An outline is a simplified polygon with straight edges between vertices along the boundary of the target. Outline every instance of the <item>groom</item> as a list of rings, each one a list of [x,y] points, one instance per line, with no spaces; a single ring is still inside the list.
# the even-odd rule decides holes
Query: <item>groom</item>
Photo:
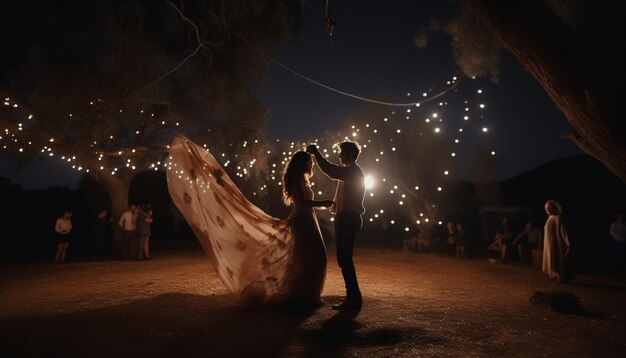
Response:
[[[345,282],[346,292],[346,298],[340,303],[331,307],[337,310],[360,310],[362,303],[362,297],[359,287],[353,260],[353,250],[355,238],[362,226],[362,215],[365,211],[363,201],[365,193],[364,174],[360,167],[356,162],[360,153],[360,146],[354,142],[346,141],[339,144],[340,151],[339,156],[342,165],[336,165],[327,161],[318,150],[316,145],[310,145],[305,149],[308,153],[313,154],[320,170],[330,178],[337,181],[337,187],[331,212],[335,214],[335,228],[337,260]]]

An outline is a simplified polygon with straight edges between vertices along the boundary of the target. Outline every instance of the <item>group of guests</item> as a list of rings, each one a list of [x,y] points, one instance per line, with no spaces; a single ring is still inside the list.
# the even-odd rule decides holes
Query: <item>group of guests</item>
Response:
[[[543,205],[547,216],[543,232],[538,228],[534,227],[531,222],[526,223],[525,229],[513,239],[507,218],[503,218],[501,226],[494,237],[494,241],[488,248],[500,251],[500,262],[506,261],[508,248],[517,248],[521,263],[527,263],[528,259],[526,255],[533,247],[542,250],[542,271],[546,274],[548,279],[560,282],[569,281],[574,277],[570,258],[571,241],[562,217],[562,207],[557,201],[549,200]],[[626,276],[626,226],[622,212],[618,212],[614,220],[609,227],[609,234],[611,238],[610,255],[610,272],[622,277]]]
[[[542,271],[547,275],[549,280],[561,282],[570,280],[573,276],[569,259],[571,246],[569,236],[561,217],[562,207],[557,201],[549,200],[543,205],[547,216],[543,232],[534,226],[532,222],[527,222],[523,231],[514,236],[507,217],[502,218],[500,227],[494,236],[494,241],[486,248],[501,253],[498,262],[502,263],[508,261],[512,250],[517,250],[520,261],[527,264],[531,262],[530,250],[535,249],[542,250]]]
[[[462,222],[455,222],[450,221],[446,223],[445,232],[437,232],[436,229],[430,237],[424,237],[420,232],[416,235],[408,239],[404,240],[404,251],[411,251],[424,252],[428,250],[438,254],[450,254],[460,258],[467,258],[466,253],[466,249],[468,242],[467,232]]]
[[[489,261],[503,263],[512,260],[512,256],[516,254],[522,264],[532,264],[532,250],[539,250],[541,254],[541,266],[548,279],[560,282],[570,281],[573,277],[573,272],[570,257],[571,241],[567,230],[562,218],[562,207],[557,201],[549,200],[544,204],[544,209],[547,215],[543,230],[534,225],[532,221],[525,222],[524,229],[515,235],[510,224],[509,218],[503,217],[491,243],[487,246],[487,250],[498,252],[498,259],[491,258]],[[411,238],[404,240],[404,250],[422,252],[427,250],[437,253],[449,254],[453,252],[457,258],[464,258],[467,239],[462,223],[447,222],[443,233],[435,231],[428,237],[421,236],[421,232]],[[610,271],[621,277],[626,277],[626,226],[623,213],[618,211],[614,221],[610,224],[609,233],[611,238],[610,251]]]
[[[128,210],[121,215],[118,224],[122,230],[122,258],[125,260],[130,259],[134,259],[138,261],[151,259],[150,255],[149,242],[151,234],[151,225],[153,222],[153,211],[151,205],[147,204],[140,205],[130,204]]]
[[[467,245],[468,241],[467,234],[462,222],[457,222],[456,224],[452,223],[447,223],[448,237],[446,240],[446,244],[447,244],[454,248],[455,256],[458,258],[467,258],[465,253],[465,249]]]
[[[150,260],[150,247],[151,225],[153,222],[153,211],[150,204],[139,205],[131,204],[128,210],[121,215],[118,224],[121,228],[123,234],[122,259]],[[55,259],[55,263],[64,263],[73,236],[72,215],[72,211],[64,211],[62,215],[56,220],[54,229],[56,246]],[[93,241],[92,254],[94,259],[99,259],[106,253],[106,242],[109,234],[109,227],[111,219],[109,218],[107,209],[100,209],[94,219],[93,226]]]
[[[502,263],[510,260],[511,253],[515,250],[522,264],[530,264],[532,260],[530,253],[532,249],[542,249],[542,231],[534,225],[531,221],[526,222],[523,230],[514,236],[507,217],[501,219],[501,224],[495,235],[492,243],[486,248],[489,250],[500,252],[498,262]]]
[[[536,249],[543,250],[542,269],[549,279],[561,282],[570,279],[572,275],[567,264],[571,246],[568,233],[561,219],[562,208],[558,202],[549,199],[544,206],[547,216],[543,232],[530,221],[526,222],[523,230],[514,236],[508,218],[502,218],[500,227],[494,236],[494,241],[486,248],[500,253],[498,262],[502,263],[510,260],[511,251],[516,251],[521,263],[530,264],[532,260],[531,250]],[[139,205],[131,204],[126,212],[121,215],[118,224],[122,229],[122,259],[150,260],[150,247],[151,225],[153,221],[153,211],[150,204]],[[433,235],[433,239],[423,237],[421,233],[404,241],[404,250],[422,252],[429,249],[436,253],[453,253],[458,258],[466,258],[467,234],[461,222],[447,222],[444,235]],[[621,276],[626,275],[626,227],[623,214],[619,212],[610,226],[612,271]],[[55,238],[56,244],[55,263],[64,263],[72,235],[72,211],[65,211],[55,222]],[[96,216],[94,224],[94,258],[100,257],[103,253],[109,222],[107,209],[101,209]]]
[[[64,263],[70,244],[73,240],[74,235],[72,221],[72,217],[73,213],[70,211],[64,211],[60,217],[56,219],[54,230],[56,246],[55,259],[55,263]],[[105,208],[99,211],[94,220],[93,228],[93,258],[98,259],[104,254],[105,250],[104,246],[108,230],[108,220],[107,218],[108,212]]]

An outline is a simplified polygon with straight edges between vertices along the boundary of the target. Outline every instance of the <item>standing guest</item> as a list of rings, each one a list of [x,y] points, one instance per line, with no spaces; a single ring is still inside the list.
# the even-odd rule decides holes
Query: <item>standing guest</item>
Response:
[[[545,210],[548,216],[544,228],[544,243],[542,269],[543,272],[548,275],[548,279],[563,282],[570,279],[570,273],[568,269],[566,261],[570,252],[570,242],[568,234],[565,228],[561,217],[562,209],[559,203],[553,200],[548,200],[545,205]]]
[[[432,251],[435,254],[445,254],[446,248],[447,226],[445,228],[442,224],[437,224],[432,227],[430,232]]]
[[[467,233],[462,223],[461,222],[457,222],[456,227],[456,237],[455,241],[456,245],[456,257],[459,258],[466,258],[465,249],[467,245]]]
[[[456,251],[456,247],[457,233],[455,224],[452,222],[447,222],[446,227],[445,255],[448,255],[452,253],[450,252]]]
[[[185,220],[182,214],[175,204],[171,201],[169,212],[171,219],[171,229],[172,239],[177,240],[181,239],[181,228],[184,221]]]
[[[139,261],[143,259],[150,260],[149,247],[149,239],[151,235],[151,225],[153,222],[152,212],[152,208],[150,204],[145,204],[141,206],[138,212],[137,221],[137,226],[138,240],[137,253],[136,260]]]
[[[403,250],[406,251],[416,251],[421,252],[421,249],[420,244],[421,246],[424,241],[428,241],[422,237],[422,233],[420,228],[419,227],[415,227],[416,231],[415,235],[414,235],[409,238],[403,240]]]
[[[138,210],[136,204],[130,204],[128,210],[121,215],[118,225],[122,228],[122,236],[123,242],[122,259],[128,259],[135,256],[136,252],[131,252],[137,245],[137,212]]]
[[[71,219],[72,213],[69,211],[65,211],[60,218],[57,219],[55,224],[56,246],[55,263],[61,263],[65,262],[65,260],[71,237],[72,224]]]
[[[427,249],[431,250],[431,239],[423,234],[422,230],[419,226],[415,226],[415,235],[409,238],[404,240],[404,251],[415,251],[419,253],[425,252]]]
[[[626,226],[624,222],[624,216],[622,212],[618,212],[616,215],[616,220],[610,224],[610,228],[609,232],[611,237],[611,262],[614,273],[620,276],[624,276],[626,273],[626,245],[625,241],[626,233]]]
[[[424,237],[424,236],[420,234],[417,238],[417,249],[419,253],[425,252],[428,248],[428,250],[433,250],[434,246],[432,243],[432,239],[428,237]]]
[[[383,240],[385,248],[388,248],[389,246],[389,228],[386,220],[383,220],[382,223],[382,227],[381,225]]]
[[[93,258],[97,260],[104,255],[104,251],[105,243],[108,231],[108,226],[109,222],[108,217],[108,209],[101,209],[98,213],[94,220],[93,227]]]
[[[342,165],[338,165],[328,162],[319,151],[316,145],[307,146],[306,151],[313,155],[318,166],[323,173],[330,178],[337,181],[336,191],[331,210],[335,215],[335,229],[337,260],[343,276],[346,290],[346,298],[340,303],[332,306],[333,309],[340,310],[360,311],[362,304],[362,295],[359,287],[353,259],[353,251],[355,239],[363,224],[362,215],[365,211],[363,203],[365,192],[365,176],[360,166],[356,163],[360,153],[360,146],[355,142],[345,141],[339,144],[339,158]]]

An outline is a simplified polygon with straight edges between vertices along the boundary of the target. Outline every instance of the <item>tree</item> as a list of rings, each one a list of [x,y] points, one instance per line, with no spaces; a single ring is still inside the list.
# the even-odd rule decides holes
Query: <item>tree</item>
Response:
[[[527,71],[542,85],[552,100],[565,116],[577,133],[565,135],[585,152],[602,163],[626,184],[626,124],[623,104],[625,72],[623,67],[624,59],[623,51],[625,35],[622,17],[626,9],[626,3],[619,1],[587,1],[529,0],[509,1],[487,0],[458,0],[463,9],[459,16],[447,26],[452,38],[457,61],[467,75],[478,76],[489,74],[497,78],[498,51],[496,46],[501,45],[513,54]]]
[[[136,174],[142,170],[164,168],[168,145],[176,133],[186,134],[199,143],[209,143],[214,153],[235,153],[223,159],[252,164],[245,168],[226,168],[238,177],[242,172],[254,178],[255,171],[264,171],[263,154],[268,152],[263,133],[267,110],[250,89],[252,83],[261,83],[265,75],[265,62],[260,54],[239,38],[239,34],[262,46],[290,39],[298,24],[298,2],[288,0],[155,2],[149,1],[112,2],[103,0],[86,2],[33,0],[4,2],[0,7],[2,32],[15,34],[4,39],[5,47],[13,50],[2,55],[0,89],[4,104],[0,110],[0,121],[4,131],[1,140],[11,156],[43,155],[61,158],[101,183],[111,199],[112,213],[116,218],[127,208],[129,187]],[[246,180],[241,185],[255,185],[254,180]]]

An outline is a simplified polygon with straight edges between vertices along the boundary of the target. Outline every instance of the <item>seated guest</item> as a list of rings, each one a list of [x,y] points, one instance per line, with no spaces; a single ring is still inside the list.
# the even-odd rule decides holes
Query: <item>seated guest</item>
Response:
[[[511,244],[512,236],[512,232],[510,228],[508,218],[504,217],[501,222],[501,225],[494,236],[494,242],[487,247],[488,250],[499,251],[500,253],[500,257],[499,262],[502,263],[504,262],[507,256],[507,247]]]
[[[526,223],[525,228],[522,232],[520,232],[512,242],[512,246],[517,248],[521,263],[526,264],[530,264],[531,262],[530,255],[526,255],[532,249],[537,249],[542,237],[542,233],[540,229],[536,227],[530,221]]]

